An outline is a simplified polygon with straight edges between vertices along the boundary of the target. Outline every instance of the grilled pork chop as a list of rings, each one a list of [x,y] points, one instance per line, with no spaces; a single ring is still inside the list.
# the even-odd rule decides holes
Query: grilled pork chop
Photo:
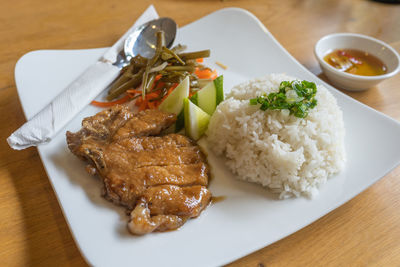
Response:
[[[115,203],[126,207],[131,215],[128,227],[133,234],[144,234],[154,231],[163,231],[175,229],[184,224],[187,219],[197,217],[210,201],[212,195],[207,188],[209,171],[204,155],[194,141],[184,135],[174,134],[159,136],[160,132],[173,124],[176,120],[176,115],[156,110],[146,110],[136,114],[132,113],[126,106],[114,106],[82,121],[82,129],[76,133],[66,132],[68,146],[73,154],[88,162],[87,169],[89,173],[99,175],[103,181],[104,187],[103,193],[105,198]]]

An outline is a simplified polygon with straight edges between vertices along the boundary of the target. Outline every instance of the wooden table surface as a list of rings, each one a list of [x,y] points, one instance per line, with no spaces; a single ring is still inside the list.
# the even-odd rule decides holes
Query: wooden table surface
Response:
[[[124,0],[117,1],[95,0],[44,1],[15,0],[1,2],[0,17],[0,123],[1,127],[0,138],[0,266],[87,266],[73,240],[35,147],[20,151],[14,151],[7,146],[6,139],[12,132],[25,122],[14,81],[14,68],[18,59],[27,52],[39,49],[77,49],[103,47],[112,45],[149,4],[153,3],[161,16],[171,16],[182,26],[223,7],[235,6],[245,8],[257,16],[277,39],[298,61],[315,74],[325,79],[313,55],[313,46],[318,39],[327,34],[337,32],[353,32],[365,34],[378,38],[390,44],[400,52],[400,5],[384,4],[372,1],[340,0],[269,1],[261,0],[190,1],[168,0],[153,1],[143,0],[132,1]],[[232,263],[231,266],[316,266],[320,265],[337,266],[400,266],[400,168],[398,167],[378,182],[350,201],[312,224],[284,239]],[[345,93],[365,104],[400,121],[400,74],[365,92]]]

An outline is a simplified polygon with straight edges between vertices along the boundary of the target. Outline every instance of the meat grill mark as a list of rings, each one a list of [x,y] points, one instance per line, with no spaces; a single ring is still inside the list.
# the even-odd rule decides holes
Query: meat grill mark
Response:
[[[161,148],[156,151],[154,150],[130,151],[129,150],[122,154],[121,153],[124,147],[118,146],[109,146],[104,152],[104,159],[108,162],[110,167],[122,168],[126,167],[137,168],[148,166],[165,166],[170,165],[189,164],[201,162],[203,161],[202,155],[200,154],[201,152],[197,147],[165,148]],[[117,157],[119,156],[121,161],[116,164],[112,160]]]
[[[189,147],[196,146],[195,142],[182,135],[178,134],[170,134],[162,137],[158,137],[154,136],[148,137],[128,138],[119,140],[114,143],[125,147],[129,151],[153,150],[156,149],[172,147],[172,148],[183,147]]]
[[[159,135],[161,131],[171,126],[176,120],[176,115],[156,110],[147,110],[134,115],[124,106],[116,106],[83,120],[81,130],[76,133],[67,132],[67,143],[71,152],[88,163],[87,171],[91,174],[98,174],[104,183],[103,194],[105,198],[119,205],[125,206],[132,215],[127,227],[134,234],[143,234],[155,231],[163,231],[175,229],[182,225],[190,218],[197,217],[210,201],[212,195],[207,188],[209,173],[209,169],[204,155],[194,141],[187,137],[179,134],[170,134],[162,136],[153,136]]]

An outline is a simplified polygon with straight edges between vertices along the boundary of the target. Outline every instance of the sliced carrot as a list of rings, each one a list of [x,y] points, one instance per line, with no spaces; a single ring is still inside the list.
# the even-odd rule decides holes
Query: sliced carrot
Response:
[[[134,89],[130,89],[126,91],[127,93],[136,94],[140,94],[143,92],[140,90]]]
[[[204,79],[215,79],[217,77],[217,73],[216,70],[212,71],[209,69],[196,69],[194,73],[199,77],[197,78]]]
[[[159,93],[154,92],[152,93],[146,94],[146,100],[148,100],[156,98],[159,96]]]
[[[136,106],[140,106],[143,101],[144,100],[140,97],[136,99],[135,104]]]
[[[163,75],[159,74],[155,77],[155,81],[158,81],[162,76]]]
[[[211,72],[210,79],[214,80],[215,79],[216,79],[218,75],[216,70],[215,70]]]
[[[139,107],[139,111],[142,111],[146,109],[147,105],[147,101],[142,101]]]
[[[176,83],[174,83],[168,90],[167,92],[162,99],[161,98],[160,104],[167,98],[169,94],[171,94],[173,90],[177,87],[178,84]]]
[[[195,62],[202,63],[204,62],[204,58],[199,58],[195,60],[197,61]]]
[[[194,73],[200,78],[206,76],[208,76],[210,72],[210,70],[208,69],[202,69],[196,68],[196,69]]]
[[[148,104],[149,109],[155,109],[156,107],[154,102],[149,101]]]
[[[174,83],[168,90],[166,96],[167,96],[172,93],[172,92],[178,85],[178,83]]]
[[[130,96],[126,95],[125,96],[117,100],[109,102],[101,102],[93,100],[91,103],[93,105],[99,107],[110,107],[118,104],[122,104],[130,100]]]
[[[159,101],[154,101],[153,104],[154,102],[156,109],[161,103],[161,101],[157,100]]]

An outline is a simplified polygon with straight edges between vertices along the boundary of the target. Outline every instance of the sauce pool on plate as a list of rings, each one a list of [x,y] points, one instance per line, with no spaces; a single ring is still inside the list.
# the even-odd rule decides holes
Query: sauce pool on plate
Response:
[[[387,72],[387,68],[385,64],[378,58],[371,54],[367,52],[354,49],[338,49],[331,52],[324,56],[324,60],[329,64],[334,67],[342,71],[352,74],[366,76],[373,76],[385,74]]]

